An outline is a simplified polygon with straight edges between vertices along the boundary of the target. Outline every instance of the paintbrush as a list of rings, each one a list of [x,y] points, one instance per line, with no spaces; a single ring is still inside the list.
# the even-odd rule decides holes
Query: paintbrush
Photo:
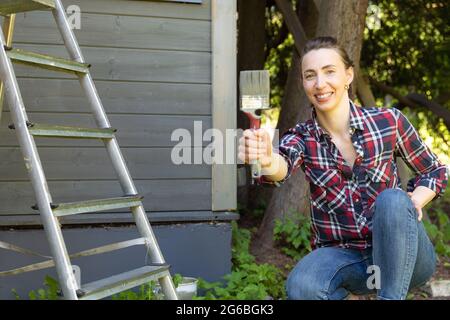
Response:
[[[247,71],[241,71],[239,84],[240,90],[240,108],[248,117],[250,121],[250,129],[259,129],[261,122],[261,111],[271,108],[269,99],[270,97],[270,82],[269,71],[265,70],[251,70]],[[261,177],[261,165],[259,160],[251,161],[251,170],[252,184]]]

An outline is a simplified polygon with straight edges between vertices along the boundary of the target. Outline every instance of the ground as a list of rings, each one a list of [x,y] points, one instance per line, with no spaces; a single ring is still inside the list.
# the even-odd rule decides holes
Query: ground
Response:
[[[296,263],[293,259],[286,255],[276,248],[262,250],[261,251],[253,237],[252,239],[250,251],[256,258],[257,263],[269,263],[276,266],[287,276],[292,268]],[[431,280],[450,280],[450,258],[440,257],[437,269]],[[450,300],[450,297],[432,297],[426,286],[420,288],[412,289],[408,296],[408,299],[415,300]],[[239,227],[248,229],[257,228],[260,222],[260,218],[249,213],[244,212],[238,222]],[[352,297],[352,300],[371,300],[376,298],[373,296],[366,296],[362,297]]]

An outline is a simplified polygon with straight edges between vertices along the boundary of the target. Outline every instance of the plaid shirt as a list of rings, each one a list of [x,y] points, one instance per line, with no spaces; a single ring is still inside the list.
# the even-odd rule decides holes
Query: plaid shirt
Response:
[[[372,230],[372,218],[374,210],[374,202],[378,194],[386,188],[401,188],[395,157],[399,154],[417,176],[408,181],[407,190],[412,192],[417,186],[424,186],[437,193],[436,199],[444,193],[448,180],[447,168],[441,163],[420,138],[413,126],[401,112],[394,108],[360,108],[350,102],[350,132],[352,142],[357,154],[353,169],[348,165],[329,136],[318,124],[315,109],[312,107],[312,119],[291,128],[281,137],[279,151],[288,163],[288,174],[284,180],[275,183],[262,178],[263,183],[280,185],[301,166],[310,185],[310,195],[313,238],[311,243],[313,247],[337,246],[346,248],[363,249],[371,247]]]

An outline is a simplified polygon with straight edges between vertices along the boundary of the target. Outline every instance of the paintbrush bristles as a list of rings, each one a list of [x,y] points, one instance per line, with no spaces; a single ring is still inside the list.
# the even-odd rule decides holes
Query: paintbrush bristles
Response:
[[[240,71],[240,89],[241,95],[270,95],[270,82],[269,71],[265,70],[252,70],[248,71]]]
[[[270,96],[270,80],[269,71],[265,70],[251,70],[249,71],[241,71],[240,74],[240,82],[239,82],[241,102],[241,109],[244,110],[267,109],[270,108],[269,98]]]

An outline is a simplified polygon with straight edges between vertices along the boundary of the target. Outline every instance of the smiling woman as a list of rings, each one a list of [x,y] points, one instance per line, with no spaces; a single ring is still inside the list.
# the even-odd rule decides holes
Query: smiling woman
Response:
[[[308,42],[308,46],[304,50],[305,53],[302,60],[303,80],[304,88],[311,102],[317,107],[324,104],[341,101],[341,103],[347,102],[342,100],[345,91],[349,92],[350,85],[353,79],[353,63],[349,58],[346,52],[336,45],[333,45],[333,40],[325,38],[317,38],[312,41]]]
[[[348,133],[349,109],[349,89],[354,76],[353,69],[353,64],[346,52],[334,43],[332,39],[326,38],[317,38],[309,42],[302,60],[302,67],[303,87],[317,114],[317,118],[323,129],[330,135],[332,140],[350,167],[352,167],[357,156],[357,154]]]
[[[282,137],[278,149],[268,153],[264,130],[244,131],[244,137],[240,140],[239,159],[248,162],[259,158],[263,163],[263,183],[279,185],[286,181],[298,168],[302,169],[310,186],[311,220],[314,250],[298,262],[288,278],[286,287],[288,299],[345,299],[350,293],[363,294],[376,290],[378,299],[405,299],[409,289],[426,282],[434,272],[436,260],[433,247],[421,221],[421,210],[428,202],[444,193],[448,180],[447,169],[430,150],[404,115],[396,108],[360,108],[353,103],[349,94],[354,75],[352,62],[343,48],[332,37],[318,37],[306,43],[301,62],[303,86],[312,107],[312,119],[291,128]],[[408,182],[407,192],[402,190],[395,159],[399,154],[417,175]],[[374,287],[370,282],[372,270],[377,270],[375,277],[380,279]]]

